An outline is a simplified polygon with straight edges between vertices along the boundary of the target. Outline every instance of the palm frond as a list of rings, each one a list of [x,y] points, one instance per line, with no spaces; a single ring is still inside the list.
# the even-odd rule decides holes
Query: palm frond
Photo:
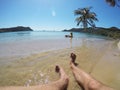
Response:
[[[82,17],[79,17],[74,20],[77,21],[77,26],[79,26],[79,25],[82,21]]]
[[[74,12],[75,15],[83,15],[87,12],[89,12],[92,7],[87,7],[85,8],[79,8],[76,10]]]
[[[76,15],[83,15],[84,13],[84,11],[83,10],[79,8],[80,9],[75,10],[74,13]]]
[[[116,1],[114,0],[106,0],[106,2],[110,4],[110,5],[114,7],[116,5]]]

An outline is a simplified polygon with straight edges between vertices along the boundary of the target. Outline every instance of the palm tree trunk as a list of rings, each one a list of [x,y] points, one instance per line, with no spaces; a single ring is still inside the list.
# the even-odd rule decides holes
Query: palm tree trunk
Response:
[[[85,32],[87,27],[86,24],[86,18],[84,14],[83,16],[83,27]]]
[[[84,31],[87,31],[87,25],[88,27],[87,23],[86,19],[83,23]]]

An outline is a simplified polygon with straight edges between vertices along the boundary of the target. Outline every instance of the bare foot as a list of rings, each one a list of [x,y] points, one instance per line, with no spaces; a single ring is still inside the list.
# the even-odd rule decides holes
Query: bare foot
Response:
[[[70,58],[71,56],[71,62],[76,66],[79,64],[75,63],[76,57],[77,56],[73,53],[71,53]]]
[[[71,56],[70,56],[72,60],[70,60],[74,63],[75,63],[76,57],[77,56],[73,53],[71,53]]]
[[[60,70],[59,66],[57,65],[56,64],[55,71],[56,72],[58,73]]]
[[[55,70],[60,76],[60,79],[56,82],[56,86],[60,88],[56,90],[67,90],[68,85],[69,81],[69,77],[68,76],[65,72],[63,68],[58,65],[56,65]],[[52,90],[52,89],[51,88],[51,90]]]

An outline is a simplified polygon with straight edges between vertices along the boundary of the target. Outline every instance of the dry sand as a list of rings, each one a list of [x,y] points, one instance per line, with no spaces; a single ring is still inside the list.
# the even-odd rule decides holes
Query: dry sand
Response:
[[[120,90],[120,52],[116,46],[117,46],[116,42],[114,41],[95,41],[83,40],[82,44],[80,47],[61,49],[62,50],[57,50],[46,52],[36,54],[25,57],[9,57],[0,58],[0,90],[5,90],[5,87],[9,88],[9,86],[14,86],[15,90],[17,90],[16,88],[19,86],[28,86],[27,89],[33,88],[31,86],[45,84],[45,83],[49,83],[55,81],[59,79],[59,75],[54,71],[55,65],[57,64],[63,67],[70,79],[68,90],[80,90],[80,88],[75,81],[75,80],[70,69],[69,62],[70,64],[70,57],[69,57],[71,52],[75,53],[77,56],[77,60],[75,61],[79,64],[78,67],[83,69],[84,70],[88,73],[89,73],[96,79],[109,86],[114,88],[118,90]],[[23,89],[25,88],[21,87],[21,90],[25,90]]]

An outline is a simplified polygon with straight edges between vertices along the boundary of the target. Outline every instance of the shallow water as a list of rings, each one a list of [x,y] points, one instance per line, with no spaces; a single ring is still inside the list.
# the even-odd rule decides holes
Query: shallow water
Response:
[[[0,57],[15,56],[22,56],[34,54],[40,52],[48,51],[53,50],[67,48],[75,47],[76,46],[80,46],[83,39],[91,40],[95,41],[93,40],[104,40],[104,37],[93,35],[81,33],[73,33],[74,37],[73,39],[67,38],[65,38],[65,35],[70,33],[68,32],[42,32],[32,31],[34,32],[29,31],[26,31],[22,32],[14,32],[4,33],[0,33]]]

